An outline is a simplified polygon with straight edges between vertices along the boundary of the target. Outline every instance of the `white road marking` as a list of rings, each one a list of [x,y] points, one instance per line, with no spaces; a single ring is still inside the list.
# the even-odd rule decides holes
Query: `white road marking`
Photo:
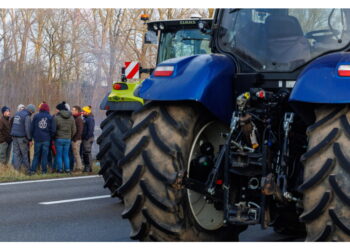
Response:
[[[92,178],[101,177],[98,175],[90,175],[90,176],[72,177],[62,178],[48,179],[42,180],[24,181],[14,182],[0,183],[0,186],[13,185],[23,184],[34,183],[46,182],[59,181],[72,180],[79,179],[83,179]]]
[[[44,205],[49,205],[65,203],[75,202],[82,201],[98,199],[108,198],[112,197],[109,195],[104,195],[100,196],[97,196],[81,198],[72,199],[64,200],[55,201],[45,202],[39,202],[39,204]]]

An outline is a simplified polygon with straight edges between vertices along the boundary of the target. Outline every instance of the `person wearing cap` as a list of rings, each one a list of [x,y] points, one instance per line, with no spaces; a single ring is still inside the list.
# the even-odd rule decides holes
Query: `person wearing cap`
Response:
[[[94,117],[92,113],[91,106],[86,106],[82,108],[83,112],[84,121],[84,125],[82,138],[83,160],[84,168],[83,172],[92,172],[92,157],[91,153],[92,149],[92,145],[94,140],[94,132],[95,124]]]
[[[84,124],[82,117],[81,118],[82,110],[80,106],[73,106],[72,111],[73,116],[75,120],[77,130],[75,134],[72,139],[72,149],[76,164],[76,165],[75,169],[78,171],[82,171],[83,170],[83,166],[82,161],[80,154],[80,149],[82,141],[82,137],[84,125]]]
[[[31,116],[35,111],[35,107],[33,104],[29,104],[26,108],[16,113],[13,119],[13,122],[11,130],[11,135],[13,139],[13,165],[16,170],[20,170],[22,165],[24,165],[26,169],[27,174],[30,174],[29,147],[31,143]]]
[[[0,164],[7,165],[9,161],[10,156],[11,146],[12,139],[10,133],[11,126],[10,125],[10,110],[11,109],[6,106],[5,106],[1,108],[0,127]]]
[[[54,132],[55,130],[55,140],[56,154],[55,161],[58,173],[63,173],[63,163],[64,165],[64,170],[66,173],[70,173],[70,161],[69,152],[71,141],[73,137],[76,132],[76,127],[74,119],[70,111],[67,110],[66,103],[62,102],[56,106],[57,113],[54,118],[53,127]]]
[[[42,174],[47,174],[48,155],[50,148],[50,142],[52,137],[54,133],[52,123],[52,117],[49,112],[50,111],[48,103],[43,102],[43,103],[39,105],[39,112],[33,118],[31,125],[31,134],[34,141],[34,157],[32,163],[31,170],[31,174],[35,173],[39,164],[41,163]]]

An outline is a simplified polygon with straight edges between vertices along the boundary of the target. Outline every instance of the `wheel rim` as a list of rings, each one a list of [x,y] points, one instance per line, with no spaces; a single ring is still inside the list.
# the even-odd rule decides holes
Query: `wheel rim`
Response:
[[[221,228],[223,225],[224,214],[222,210],[217,210],[212,203],[207,203],[203,195],[192,190],[187,189],[187,194],[191,212],[197,223],[203,228],[207,230],[215,230]],[[214,133],[219,131],[223,132],[228,129],[218,122],[213,121],[206,124],[200,129],[193,142],[191,148],[187,166],[187,177],[189,177],[190,170],[191,166],[191,160],[196,158],[201,141],[205,140],[210,142],[214,147],[214,153],[217,153],[219,150],[219,145],[223,145],[224,141],[218,133]]]

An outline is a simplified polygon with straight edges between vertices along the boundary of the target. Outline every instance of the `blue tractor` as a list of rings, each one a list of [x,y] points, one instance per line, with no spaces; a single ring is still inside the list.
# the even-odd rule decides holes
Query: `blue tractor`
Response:
[[[273,227],[277,230],[292,230],[296,233],[306,231],[306,241],[350,241],[350,82],[350,10],[338,9],[219,9],[215,13],[212,29],[211,54],[192,56],[167,60],[159,64],[150,77],[145,80],[135,94],[145,100],[145,105],[133,114],[133,127],[123,136],[126,143],[125,156],[118,162],[123,171],[123,182],[117,192],[123,197],[125,208],[121,217],[129,219],[132,228],[131,239],[166,241],[234,241],[239,239],[239,234],[250,225],[260,224],[262,228]],[[205,31],[207,26],[204,20],[198,25]]]

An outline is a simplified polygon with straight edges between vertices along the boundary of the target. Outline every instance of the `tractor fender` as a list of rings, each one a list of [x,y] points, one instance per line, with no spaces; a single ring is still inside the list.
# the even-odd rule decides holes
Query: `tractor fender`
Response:
[[[224,122],[229,122],[231,118],[234,107],[233,96],[233,81],[236,69],[234,61],[228,56],[221,54],[205,54],[186,57],[175,58],[162,62],[157,66],[174,66],[174,73],[170,76],[155,76],[155,70],[150,77],[145,80],[134,94],[148,101],[194,101],[199,102],[205,106],[210,112]]]
[[[298,77],[295,85],[289,99],[292,102],[296,102],[311,103],[315,104],[319,103],[330,104],[335,104],[350,103],[350,77],[343,77],[338,75],[338,67],[341,65],[350,65],[350,53],[346,52],[339,52],[330,54],[320,57],[309,64],[301,73]]]

